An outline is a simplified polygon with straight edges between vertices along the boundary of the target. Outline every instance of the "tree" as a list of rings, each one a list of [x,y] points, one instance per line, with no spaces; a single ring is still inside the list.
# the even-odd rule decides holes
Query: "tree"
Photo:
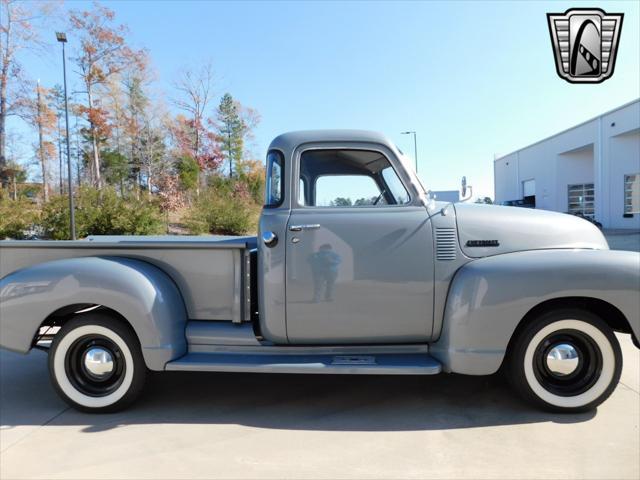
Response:
[[[49,186],[50,173],[49,169],[50,161],[54,159],[55,155],[55,146],[53,142],[53,137],[56,131],[56,114],[52,105],[52,91],[44,88],[38,83],[33,96],[21,99],[21,117],[38,133],[38,143],[36,147],[36,153],[39,160],[42,179],[42,188],[43,198],[46,203],[49,199],[50,184]]]
[[[177,115],[169,127],[176,152],[176,156],[180,158],[187,157],[191,158],[198,165],[196,188],[196,195],[199,196],[201,187],[206,186],[206,179],[207,173],[216,170],[220,164],[222,157],[216,141],[216,135],[213,131],[197,126],[194,120],[187,118],[182,115]]]
[[[126,106],[126,91],[123,91],[120,79],[114,76],[105,82],[105,98],[104,107],[110,112],[111,130],[114,135],[115,142],[112,146],[117,153],[123,153],[123,127],[125,123],[125,116],[124,109]]]
[[[18,192],[17,185],[26,181],[27,177],[27,173],[23,167],[17,163],[9,161],[6,165],[5,169],[5,173],[9,182],[11,186],[12,193],[12,197],[14,201],[18,199]]]
[[[243,161],[241,170],[239,168],[238,177],[239,181],[246,185],[255,203],[260,205],[263,203],[265,182],[265,167],[262,161],[248,159]]]
[[[121,196],[124,195],[124,183],[129,175],[129,163],[127,157],[116,151],[110,150],[101,151],[101,157],[104,176],[107,183],[111,185],[118,185],[119,187]]]
[[[123,129],[127,152],[132,170],[130,174],[135,180],[134,184],[135,186],[136,196],[138,196],[141,183],[141,168],[139,151],[141,147],[139,143],[142,126],[142,117],[143,113],[147,107],[149,101],[143,90],[143,86],[142,77],[134,71],[128,71],[123,80],[123,85],[125,90],[126,102],[123,118],[124,122]]]
[[[29,90],[18,56],[19,52],[26,49],[36,50],[44,45],[36,28],[37,24],[50,17],[55,4],[51,2],[26,2],[14,0],[0,0],[0,186],[5,185],[7,180],[3,172],[7,165],[6,148],[6,121],[9,116],[17,114],[22,99],[28,97]]]
[[[41,165],[41,169],[43,189],[43,197],[45,202],[47,202],[49,198],[48,185],[48,177],[47,160],[45,156],[44,146],[43,125],[43,111],[41,89],[39,82],[38,81],[37,92],[37,119],[39,143],[38,150]]]
[[[246,126],[240,115],[240,106],[232,97],[229,93],[225,93],[222,98],[219,105],[217,115],[217,119],[219,123],[218,140],[221,145],[221,149],[228,163],[229,169],[229,178],[233,177],[233,170],[234,162],[238,163],[242,160],[244,145],[244,134]]]
[[[161,132],[153,124],[153,120],[147,116],[140,141],[141,153],[141,165],[143,166],[146,179],[147,195],[151,197],[155,175],[164,170],[164,165],[166,146]]]
[[[338,197],[336,198],[330,202],[330,206],[341,207],[345,207],[352,206],[353,204],[351,198]]]
[[[92,11],[73,11],[70,15],[71,28],[80,38],[81,47],[76,56],[75,61],[84,84],[87,104],[81,107],[81,112],[89,123],[89,137],[92,147],[92,153],[91,170],[94,176],[94,184],[100,189],[103,185],[100,168],[100,145],[109,134],[108,111],[100,107],[96,97],[99,93],[99,89],[104,86],[109,79],[123,71],[133,63],[138,62],[143,56],[143,52],[133,50],[126,45],[125,37],[128,33],[127,27],[123,25],[113,25],[115,15],[113,11],[96,3]]]
[[[64,121],[65,109],[65,104],[64,91],[62,86],[56,83],[48,92],[49,101],[55,113],[55,119],[56,125],[54,126],[57,146],[58,168],[59,193],[64,194],[64,168],[65,160],[63,150],[63,145],[66,141],[66,133],[62,126]]]
[[[121,74],[121,82],[117,85],[113,84],[114,91],[119,86],[120,94],[114,92],[110,96],[123,95],[121,115],[115,117],[116,149],[121,148],[130,159],[130,176],[134,181],[134,186],[137,197],[142,183],[142,170],[144,166],[142,163],[141,140],[144,132],[146,119],[151,116],[155,117],[159,116],[157,112],[151,112],[154,106],[147,91],[152,76],[149,66],[149,59],[146,52],[140,54],[137,62]]]
[[[246,155],[247,151],[246,146],[249,140],[253,138],[253,130],[260,121],[260,115],[253,109],[245,107],[227,92],[222,98],[218,107],[217,114],[217,141],[219,142],[222,153],[227,162],[229,169],[229,179],[235,175],[241,176],[241,172],[245,166]]]
[[[187,155],[180,158],[179,159],[176,165],[178,175],[182,188],[187,191],[195,189],[198,182],[198,174],[199,168],[197,162],[191,157]]]
[[[163,164],[163,168],[156,174],[155,184],[158,188],[158,195],[160,199],[159,205],[162,211],[167,212],[176,210],[184,205],[184,198],[180,190],[179,180],[172,168],[166,168],[168,164]]]
[[[362,198],[358,199],[354,202],[354,206],[368,206],[375,205],[373,204],[377,199],[379,204],[381,201],[384,205],[386,202],[382,196],[379,200],[377,195],[373,197],[369,198]]]
[[[216,136],[205,127],[212,122],[205,122],[205,115],[212,96],[213,73],[210,61],[202,66],[200,70],[194,71],[189,69],[185,70],[175,84],[175,88],[180,92],[180,97],[173,100],[176,106],[187,113],[187,117],[178,117],[177,131],[179,134],[180,148],[197,162],[199,169],[197,192],[198,196],[200,187],[206,185],[206,170],[217,168],[221,156],[213,144]]]
[[[82,185],[83,174],[84,172],[86,177],[86,169],[82,167],[87,162],[83,161],[86,155],[84,145],[80,142],[82,135],[82,126],[78,123],[79,115],[77,104],[72,103],[69,108],[74,118],[73,126],[70,132],[71,137],[70,140],[73,146],[75,161],[77,188]]]
[[[55,155],[55,146],[53,142],[52,137],[56,129],[56,115],[50,104],[50,95],[48,91],[42,88],[38,81],[37,92],[37,125],[39,140],[38,154],[40,159],[42,180],[43,198],[46,203],[49,199],[49,170],[48,168],[49,162]]]
[[[491,198],[489,197],[485,197],[481,198],[477,198],[475,202],[477,204],[493,204],[493,202]]]

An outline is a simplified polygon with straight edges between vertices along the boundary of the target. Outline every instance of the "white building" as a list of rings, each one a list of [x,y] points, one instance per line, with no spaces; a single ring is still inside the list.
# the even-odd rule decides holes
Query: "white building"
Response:
[[[640,229],[640,103],[639,99],[505,156],[494,159],[495,203],[518,201],[530,204],[536,208],[563,212],[580,213],[596,219],[606,228],[625,229]]]
[[[460,192],[457,190],[448,190],[444,191],[437,191],[433,192],[436,200],[440,201],[449,202],[455,203],[460,201]]]

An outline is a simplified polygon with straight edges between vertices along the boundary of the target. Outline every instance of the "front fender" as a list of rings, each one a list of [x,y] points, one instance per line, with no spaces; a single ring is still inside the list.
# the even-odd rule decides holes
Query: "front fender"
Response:
[[[518,324],[532,308],[548,300],[571,297],[584,297],[602,300],[618,308],[627,319],[636,338],[640,338],[640,253],[634,252],[602,250],[542,250],[512,253],[483,258],[466,264],[456,274],[449,289],[441,337],[431,347],[431,354],[442,362],[446,371],[467,374],[482,375],[495,373],[501,365],[509,342]]]
[[[163,370],[166,363],[186,353],[185,329],[187,317],[184,302],[176,285],[163,271],[143,261],[119,257],[87,257],[51,261],[39,264],[11,273],[0,280],[0,346],[16,351],[25,353],[31,348],[33,338],[42,322],[52,313],[63,307],[75,304],[97,304],[110,308],[122,315],[129,322],[139,338],[146,365],[153,370]]]

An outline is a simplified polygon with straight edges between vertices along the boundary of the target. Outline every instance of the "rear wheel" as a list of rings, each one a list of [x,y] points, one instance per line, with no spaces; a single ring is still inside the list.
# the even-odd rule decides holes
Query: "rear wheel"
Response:
[[[564,412],[583,412],[595,408],[610,396],[619,381],[622,368],[622,356],[619,344],[612,330],[603,320],[587,311],[576,309],[566,309],[545,313],[529,323],[520,333],[511,346],[507,360],[507,377],[514,388],[527,400],[548,410]]]
[[[146,366],[143,359],[138,339],[128,326],[116,319],[102,313],[90,313],[76,317],[64,325],[54,338],[49,355],[49,370],[53,385],[59,395],[70,405],[79,410],[90,412],[113,412],[123,409],[134,401],[142,390],[146,374]]]

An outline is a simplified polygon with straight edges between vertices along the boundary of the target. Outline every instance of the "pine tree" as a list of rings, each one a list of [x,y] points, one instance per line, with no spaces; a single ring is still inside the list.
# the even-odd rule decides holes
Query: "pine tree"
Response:
[[[219,123],[218,132],[218,140],[221,146],[222,153],[228,162],[229,168],[229,177],[231,178],[234,173],[234,164],[238,164],[242,161],[244,146],[244,138],[247,128],[246,124],[242,118],[239,105],[228,92],[222,98],[218,108],[217,118]]]
[[[126,138],[129,163],[132,168],[130,174],[135,187],[136,196],[138,196],[142,181],[142,160],[140,139],[142,135],[144,120],[144,114],[150,103],[143,87],[143,80],[142,76],[135,72],[130,72],[124,79],[124,84],[126,99],[125,111],[123,117],[125,124],[123,129]]]

